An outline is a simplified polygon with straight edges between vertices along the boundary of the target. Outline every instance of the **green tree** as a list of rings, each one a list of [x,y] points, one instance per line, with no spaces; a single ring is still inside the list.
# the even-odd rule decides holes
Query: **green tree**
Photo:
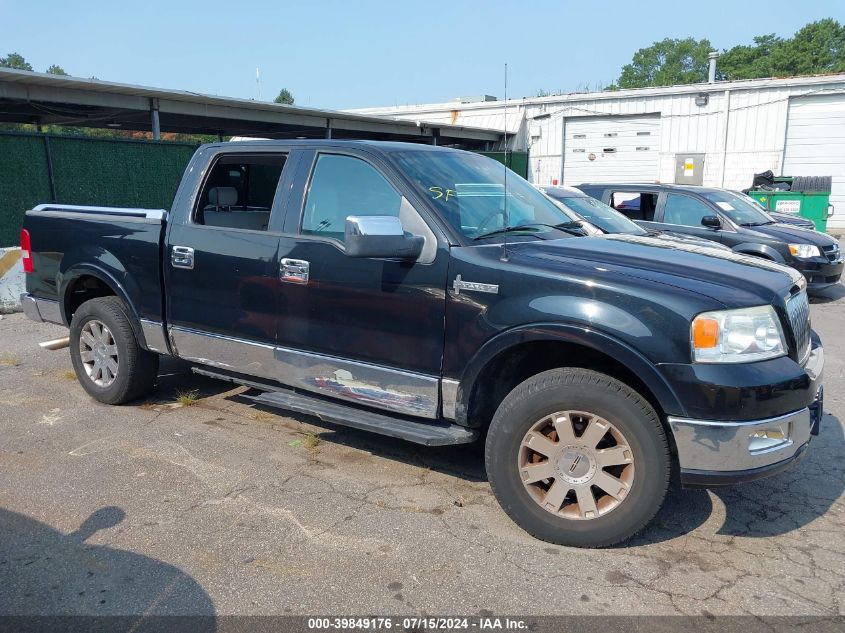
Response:
[[[792,76],[845,71],[845,26],[833,19],[828,18],[808,24],[796,32],[794,36],[771,51],[773,74],[777,76]]]
[[[773,76],[775,74],[773,66],[773,53],[784,45],[784,40],[774,34],[769,34],[754,37],[754,45],[738,45],[724,52],[718,60],[719,79],[732,80],[747,79]]]
[[[0,67],[10,68],[29,71],[33,70],[32,66],[18,53],[13,52],[4,57],[0,58]]]
[[[290,105],[293,105],[295,101],[294,97],[291,92],[287,88],[283,88],[278,95],[274,100],[275,103]]]
[[[706,81],[708,69],[708,55],[713,49],[708,39],[697,40],[690,37],[683,39],[667,38],[648,47],[638,50],[634,55],[631,63],[624,66],[617,84],[621,88],[636,88],[652,86],[663,86],[701,82]]]
[[[54,64],[47,68],[46,73],[50,74],[67,76],[68,74],[61,66]]]
[[[738,45],[724,52],[718,63],[720,78],[729,80],[746,79],[780,76],[796,76],[845,71],[845,26],[832,19],[824,19],[804,26],[793,37],[784,39],[772,34],[755,37],[753,45]]]

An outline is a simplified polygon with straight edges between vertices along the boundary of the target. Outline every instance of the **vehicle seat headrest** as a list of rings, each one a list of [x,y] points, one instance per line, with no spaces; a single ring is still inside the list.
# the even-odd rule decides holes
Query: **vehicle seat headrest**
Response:
[[[234,187],[215,187],[208,190],[208,204],[221,207],[227,207],[236,205],[238,201],[238,190]]]

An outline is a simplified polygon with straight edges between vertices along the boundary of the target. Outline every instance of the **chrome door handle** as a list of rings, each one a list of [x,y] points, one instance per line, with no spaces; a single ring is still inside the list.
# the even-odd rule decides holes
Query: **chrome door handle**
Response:
[[[310,265],[308,261],[295,259],[284,258],[280,260],[280,281],[301,284],[307,284],[309,280],[309,269]]]
[[[192,247],[180,246],[173,246],[171,253],[171,263],[174,268],[194,269],[194,250]]]

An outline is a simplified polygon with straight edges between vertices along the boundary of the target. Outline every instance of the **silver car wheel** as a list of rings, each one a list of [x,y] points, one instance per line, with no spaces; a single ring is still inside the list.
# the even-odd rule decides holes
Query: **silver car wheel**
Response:
[[[607,514],[620,506],[625,500],[634,481],[635,468],[633,451],[622,433],[610,422],[592,413],[577,411],[561,411],[542,418],[527,431],[519,447],[517,461],[521,481],[531,498],[546,511],[564,518],[578,520],[590,520]]]
[[[119,371],[119,356],[116,342],[109,328],[102,322],[98,320],[90,320],[83,325],[80,336],[79,343],[80,359],[88,377],[94,384],[104,388],[114,383]]]

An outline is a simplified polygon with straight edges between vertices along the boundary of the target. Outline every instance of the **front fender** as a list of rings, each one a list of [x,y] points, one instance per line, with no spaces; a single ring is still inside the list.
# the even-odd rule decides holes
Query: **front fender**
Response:
[[[556,323],[537,323],[515,327],[500,333],[485,343],[468,363],[461,377],[456,398],[456,421],[460,424],[466,424],[470,398],[475,384],[487,364],[506,350],[527,342],[554,341],[576,344],[605,354],[623,365],[643,382],[653,394],[666,414],[676,416],[685,416],[686,412],[675,392],[654,365],[640,353],[625,343],[607,334],[584,326]]]
[[[785,263],[784,257],[775,249],[768,245],[755,243],[742,243],[731,248],[735,252],[764,257],[778,263]]]

